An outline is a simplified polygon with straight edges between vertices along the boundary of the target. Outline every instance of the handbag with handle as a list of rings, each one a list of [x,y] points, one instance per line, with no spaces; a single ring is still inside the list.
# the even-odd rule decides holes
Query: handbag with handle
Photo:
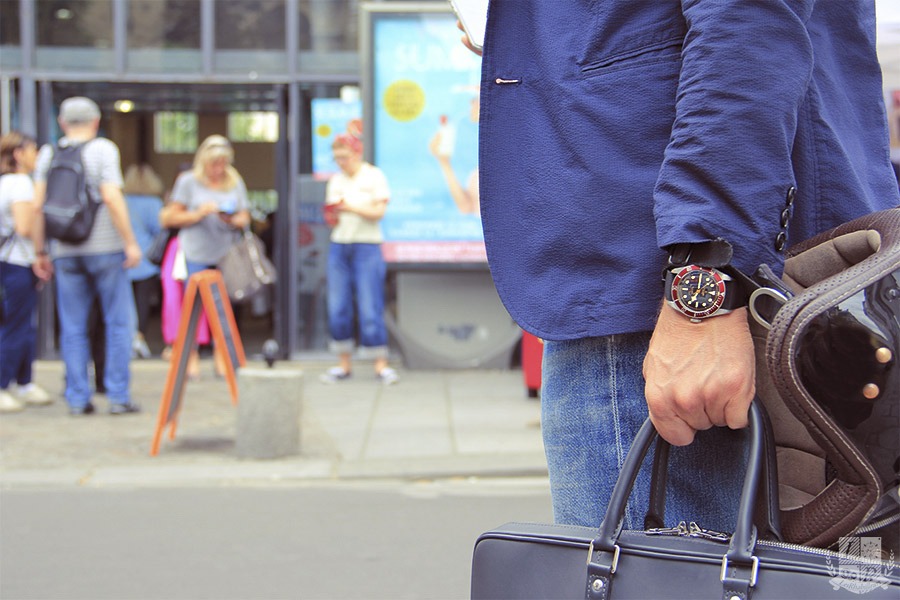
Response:
[[[230,300],[237,304],[246,302],[268,285],[274,284],[277,279],[277,274],[274,266],[264,253],[264,246],[261,240],[248,229],[244,229],[240,239],[234,244],[217,266],[221,272]]]
[[[694,523],[636,531],[623,530],[625,506],[642,463],[657,433],[649,419],[643,424],[627,456],[599,529],[577,526],[511,523],[480,535],[473,553],[471,593],[472,599],[533,598],[643,599],[648,598],[712,598],[729,600],[852,597],[864,593],[867,599],[896,599],[900,593],[900,566],[881,560],[875,538],[850,538],[838,552],[761,539],[753,523],[754,505],[761,479],[774,474],[765,468],[765,432],[763,412],[755,400],[750,411],[751,438],[748,465],[740,498],[737,521],[732,534],[709,531]]]
[[[174,228],[163,228],[156,234],[144,253],[144,257],[151,263],[158,266],[162,264],[165,254],[167,248],[169,243],[173,237],[177,236],[178,230]]]

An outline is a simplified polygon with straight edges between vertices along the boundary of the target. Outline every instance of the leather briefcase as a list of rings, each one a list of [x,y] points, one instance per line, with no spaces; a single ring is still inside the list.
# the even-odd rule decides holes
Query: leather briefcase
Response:
[[[900,566],[882,559],[879,538],[843,538],[839,552],[759,539],[753,523],[755,501],[761,478],[767,476],[764,414],[754,401],[750,413],[751,445],[734,534],[707,531],[693,523],[670,528],[653,528],[643,531],[622,531],[625,507],[639,469],[657,433],[648,419],[642,427],[632,445],[613,492],[599,531],[589,527],[511,523],[481,535],[476,543],[473,558],[471,594],[472,599],[531,598],[645,599],[650,598],[718,598],[728,600],[803,598],[818,600],[832,598],[900,599]]]

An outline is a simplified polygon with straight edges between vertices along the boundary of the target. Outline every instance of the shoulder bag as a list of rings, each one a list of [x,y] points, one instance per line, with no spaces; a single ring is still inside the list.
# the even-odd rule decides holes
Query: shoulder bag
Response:
[[[178,234],[178,229],[172,228],[163,228],[157,233],[144,253],[145,258],[151,263],[158,266],[161,265],[164,258],[166,249],[171,239]]]
[[[221,272],[230,300],[237,304],[247,302],[267,285],[274,284],[277,279],[275,267],[265,255],[264,245],[260,239],[248,229],[244,228],[240,239],[234,244],[217,266]]]

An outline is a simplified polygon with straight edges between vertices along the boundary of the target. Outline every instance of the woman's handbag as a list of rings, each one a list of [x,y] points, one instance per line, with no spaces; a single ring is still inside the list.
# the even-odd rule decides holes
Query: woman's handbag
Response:
[[[775,476],[766,467],[764,414],[755,400],[750,410],[750,452],[733,535],[705,530],[694,523],[639,531],[622,531],[625,507],[641,465],[657,433],[648,419],[635,438],[621,471],[599,530],[576,526],[511,523],[481,535],[474,548],[471,599],[528,598],[584,598],[600,600],[634,598],[674,598],[759,599],[855,597],[864,593],[867,599],[896,599],[900,593],[900,567],[881,560],[879,538],[846,538],[837,552],[759,539],[753,523],[754,505],[761,479]]]
[[[178,234],[178,230],[173,228],[164,228],[157,233],[144,253],[145,258],[153,264],[158,266],[162,264],[166,249],[171,239]]]
[[[265,255],[264,246],[261,240],[248,229],[245,229],[240,239],[231,247],[229,251],[217,266],[221,272],[229,297],[233,303],[243,303],[249,301],[252,297],[266,286],[274,284],[277,278],[275,267]]]

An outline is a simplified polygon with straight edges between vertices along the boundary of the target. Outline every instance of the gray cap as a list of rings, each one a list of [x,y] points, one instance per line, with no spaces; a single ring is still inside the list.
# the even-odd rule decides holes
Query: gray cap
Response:
[[[90,99],[85,97],[70,97],[62,102],[59,114],[60,120],[68,124],[73,124],[86,123],[100,118],[101,114],[98,105]]]

